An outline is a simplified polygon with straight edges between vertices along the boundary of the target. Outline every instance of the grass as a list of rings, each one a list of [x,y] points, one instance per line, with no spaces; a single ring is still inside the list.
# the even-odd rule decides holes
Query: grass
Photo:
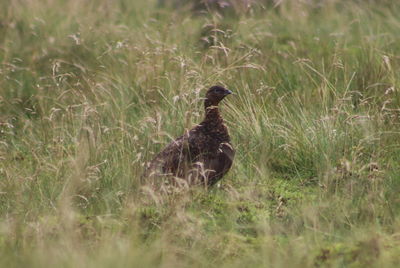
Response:
[[[58,0],[28,1],[6,0],[0,6],[0,265],[10,267],[154,267],[366,267],[397,267],[400,257],[400,109],[399,73],[400,61],[399,19],[400,3],[389,1],[283,1],[277,6],[257,3],[245,10],[239,7],[221,15],[210,9],[200,16],[186,6],[157,5],[156,1],[68,1]],[[222,111],[237,151],[234,166],[218,187],[209,190],[197,189],[163,198],[155,197],[148,199],[139,195],[139,180],[145,163],[169,141],[200,121],[203,115],[201,98],[206,88],[215,84],[225,85],[237,93],[222,103]]]

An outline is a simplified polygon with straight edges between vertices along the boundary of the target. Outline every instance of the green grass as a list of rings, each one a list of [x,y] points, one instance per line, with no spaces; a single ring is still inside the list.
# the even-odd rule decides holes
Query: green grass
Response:
[[[157,6],[157,1],[94,1],[62,0],[30,1],[5,0],[0,5],[0,266],[9,267],[359,267],[397,267],[400,260],[400,57],[400,4],[395,1],[284,1],[279,6],[255,4],[247,10],[239,9],[221,14],[210,11],[198,16],[188,7]],[[203,115],[201,98],[206,88],[215,84],[225,85],[238,94],[225,99],[221,109],[230,131],[237,153],[233,168],[216,187],[207,191],[199,189],[162,198],[156,195],[151,198],[140,195],[139,181],[145,163],[169,141],[200,121]]]

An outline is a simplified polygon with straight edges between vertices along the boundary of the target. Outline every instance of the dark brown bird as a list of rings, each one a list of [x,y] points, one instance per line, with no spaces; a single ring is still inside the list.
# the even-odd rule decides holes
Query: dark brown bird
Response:
[[[163,181],[168,184],[178,184],[183,183],[189,185],[201,184],[207,186],[212,186],[224,176],[231,167],[235,153],[230,141],[230,136],[218,109],[219,102],[232,92],[224,87],[218,86],[213,86],[207,91],[204,102],[205,112],[205,117],[202,122],[172,142],[151,161],[144,177],[154,177],[153,183]],[[173,178],[172,182],[170,178]]]

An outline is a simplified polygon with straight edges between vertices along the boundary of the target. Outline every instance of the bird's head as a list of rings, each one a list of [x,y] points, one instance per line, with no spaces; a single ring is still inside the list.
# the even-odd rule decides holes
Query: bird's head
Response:
[[[212,86],[207,92],[205,98],[206,99],[205,102],[206,107],[211,106],[217,106],[222,99],[228,95],[232,94],[232,91],[229,90],[221,86]]]

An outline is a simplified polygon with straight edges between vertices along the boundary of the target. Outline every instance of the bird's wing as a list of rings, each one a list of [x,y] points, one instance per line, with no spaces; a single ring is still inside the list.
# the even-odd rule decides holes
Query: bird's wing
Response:
[[[183,156],[183,141],[185,137],[181,136],[167,145],[162,151],[158,153],[150,163],[146,173],[147,176],[156,175],[175,174],[176,170],[179,165],[180,160]]]
[[[146,173],[146,175],[152,175],[154,174],[159,175],[163,175],[170,174],[175,176],[182,177],[184,172],[184,170],[188,168],[186,165],[189,164],[197,159],[199,154],[202,147],[206,141],[205,136],[202,132],[200,127],[196,126],[196,127],[187,132],[170,143],[160,152],[158,153],[150,163]]]
[[[216,154],[215,152],[208,154],[200,155],[191,165],[190,171],[188,175],[188,179],[193,181],[191,182],[195,184],[200,183],[204,183],[210,186],[214,184],[226,174],[232,165],[235,154],[235,151],[232,146],[228,143],[221,143]]]
[[[221,143],[218,150],[217,156],[213,162],[212,160],[211,166],[210,168],[214,169],[216,173],[216,176],[220,176],[222,177],[230,168],[233,162],[233,160],[235,155],[235,151],[231,145],[231,144],[227,143]]]
[[[189,157],[188,161],[193,162],[197,161],[200,156],[203,152],[205,147],[206,148],[207,148],[208,138],[207,140],[207,135],[204,133],[202,125],[198,125],[185,134],[185,145],[184,147],[186,151],[185,151]]]

